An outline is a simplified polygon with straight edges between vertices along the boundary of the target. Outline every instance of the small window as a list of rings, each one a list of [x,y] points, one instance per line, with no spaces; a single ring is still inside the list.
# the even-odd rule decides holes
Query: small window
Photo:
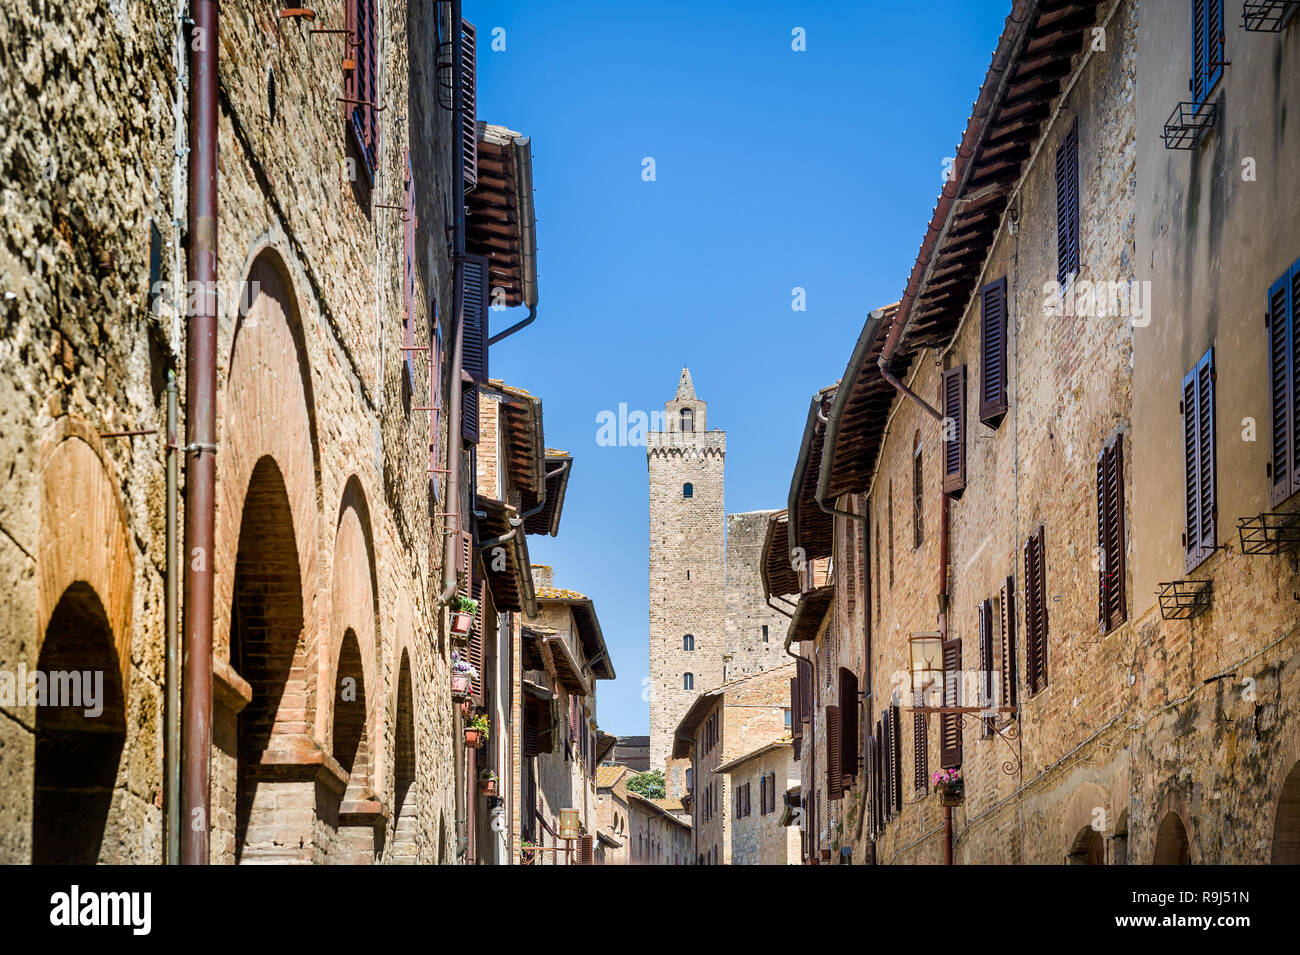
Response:
[[[791,710],[788,706],[787,708],[783,708],[783,716],[784,726],[786,730],[790,730],[792,725]]]
[[[762,639],[764,643],[769,643],[769,629],[768,625],[762,625]]]
[[[693,484],[688,482],[683,485],[683,490],[682,492],[683,498],[693,498]]]
[[[695,647],[695,642],[693,634],[686,634],[683,638],[683,651],[694,651]]]
[[[688,691],[693,690],[694,682],[694,678],[693,673],[685,672],[683,678],[683,688]]]
[[[1080,245],[1079,241],[1080,223],[1078,153],[1078,124],[1076,118],[1056,152],[1055,162],[1057,230],[1057,250],[1058,270],[1057,281],[1060,286],[1066,286],[1080,269]]]
[[[683,408],[680,413],[680,421],[679,430],[683,432],[688,432],[693,431],[693,410],[690,408]]]
[[[924,539],[923,516],[923,478],[921,433],[917,431],[914,440],[913,473],[913,549],[920,547]]]
[[[1224,16],[1222,0],[1192,0],[1192,73],[1190,86],[1194,103],[1200,104],[1204,101],[1222,74],[1223,70]]]

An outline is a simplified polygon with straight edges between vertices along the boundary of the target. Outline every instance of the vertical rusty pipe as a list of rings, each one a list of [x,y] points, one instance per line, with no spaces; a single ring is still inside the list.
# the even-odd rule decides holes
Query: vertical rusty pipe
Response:
[[[953,833],[952,814],[953,810],[951,806],[944,806],[945,851],[945,865],[953,865]]]
[[[217,331],[216,298],[217,264],[217,192],[218,106],[217,102],[218,0],[191,0],[188,236],[187,277],[195,304],[186,326],[186,496],[185,519],[183,727],[184,753],[182,863],[193,865],[207,864],[209,855],[209,792],[212,692],[213,567],[216,444],[215,411]]]
[[[447,491],[444,509],[447,514],[443,563],[443,587],[438,602],[445,605],[454,596],[457,584],[455,566],[457,542],[456,536],[461,529],[460,492],[462,388],[461,373],[463,350],[463,260],[465,249],[465,196],[463,162],[459,152],[464,107],[461,74],[463,67],[462,28],[462,9],[460,0],[452,0],[450,33],[455,37],[452,47],[454,85],[453,94],[453,145],[454,214],[452,343],[448,411],[448,462]]]
[[[178,507],[178,457],[180,449],[178,438],[178,389],[175,370],[169,369],[167,376],[166,442],[165,571],[165,738],[164,761],[165,794],[164,798],[166,831],[165,846],[167,865],[177,865],[180,861],[180,823],[181,819],[180,784],[180,691],[179,604],[177,586]]]

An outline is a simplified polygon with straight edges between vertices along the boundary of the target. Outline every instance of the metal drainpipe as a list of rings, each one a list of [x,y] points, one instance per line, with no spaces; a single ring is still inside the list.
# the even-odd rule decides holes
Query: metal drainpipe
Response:
[[[217,318],[216,311],[218,198],[217,194],[219,0],[192,0],[190,46],[190,128],[187,280],[199,291],[195,313],[189,317],[186,346],[186,482],[184,598],[184,772],[182,805],[188,824],[183,826],[182,863],[201,866],[209,862],[212,679],[213,575],[215,498]]]
[[[456,537],[461,529],[459,478],[462,454],[461,441],[463,330],[463,268],[465,249],[465,197],[463,168],[457,151],[454,164],[454,234],[453,317],[448,426],[448,475],[445,507],[446,515],[445,545],[443,559],[443,588],[439,595],[439,606],[446,605],[455,594],[457,587],[455,567],[457,542]],[[457,39],[453,44],[453,73],[455,80],[453,95],[453,128],[458,134],[452,141],[458,145],[463,121],[463,89],[460,79],[463,68],[461,35],[462,23],[462,9],[460,0],[451,0],[451,30]]]
[[[942,640],[947,641],[948,575],[949,549],[950,543],[949,527],[950,515],[950,500],[948,494],[941,494],[939,593],[938,600],[939,604],[938,627]],[[945,850],[945,865],[953,865],[953,827],[951,806],[944,806]]]
[[[181,788],[180,761],[180,688],[179,608],[176,573],[176,555],[178,540],[178,390],[175,371],[169,368],[167,379],[165,547],[165,618],[166,638],[165,661],[165,760],[166,860],[167,865],[178,865],[180,861]]]

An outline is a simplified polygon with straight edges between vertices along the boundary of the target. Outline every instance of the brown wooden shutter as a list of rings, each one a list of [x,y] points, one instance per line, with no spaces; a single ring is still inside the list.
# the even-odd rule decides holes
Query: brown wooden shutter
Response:
[[[800,689],[800,719],[804,722],[810,722],[812,714],[812,685],[815,678],[811,662],[802,656],[797,663],[797,671],[799,675]]]
[[[1125,526],[1123,492],[1124,487],[1123,472],[1122,436],[1117,434],[1102,450],[1097,460],[1097,495],[1099,542],[1099,625],[1104,630],[1110,630],[1126,620],[1125,579]]]
[[[944,674],[943,703],[944,707],[957,707],[962,705],[962,638],[954,638],[944,642],[942,649]],[[960,714],[940,714],[941,767],[946,768],[961,767],[963,755],[963,738]]]
[[[1007,706],[1017,706],[1017,685],[1018,677],[1016,664],[1015,605],[1015,576],[1010,574],[1006,579],[1000,593],[1000,611],[1002,699]]]
[[[593,846],[593,836],[589,834],[584,834],[579,836],[578,859],[578,864],[583,865],[594,865]]]
[[[992,600],[984,599],[978,606],[978,627],[980,671],[978,684],[980,697],[978,705],[985,707],[993,707],[996,703],[997,682],[994,671],[992,620]],[[984,736],[991,734],[996,713],[982,718]]]
[[[468,20],[461,20],[462,67],[460,81],[462,100],[462,128],[461,132],[462,170],[466,192],[471,191],[477,186],[477,126],[476,103],[476,29]]]
[[[891,728],[890,734],[891,744],[891,762],[890,771],[892,804],[895,813],[901,813],[903,802],[901,718],[900,707],[894,703],[889,709]]]
[[[1065,285],[1069,277],[1080,270],[1079,228],[1078,122],[1076,118],[1057,150],[1055,168],[1058,242],[1057,246],[1058,264],[1058,283]]]
[[[1025,607],[1026,631],[1027,688],[1031,695],[1046,687],[1048,682],[1048,629],[1047,600],[1045,576],[1044,530],[1041,525],[1033,536],[1027,539],[1024,552],[1026,587]]]
[[[791,714],[791,724],[794,758],[797,762],[801,758],[802,728],[800,686],[798,675],[801,667],[796,666],[796,676],[790,679],[791,694],[790,698]]]
[[[1215,549],[1217,509],[1215,489],[1214,376],[1213,348],[1211,347],[1184,378],[1182,411],[1184,432],[1186,529],[1185,536],[1185,569],[1189,572],[1206,559]]]
[[[913,719],[914,725],[914,788],[917,793],[925,793],[929,787],[928,760],[928,714],[920,713],[914,713]]]
[[[368,178],[372,180],[376,166],[377,128],[375,105],[377,92],[376,79],[376,57],[374,0],[348,0],[345,7],[345,26],[350,32],[344,48],[344,98],[353,101],[344,104],[348,123],[362,157],[364,170]]]
[[[840,707],[828,704],[825,708],[826,730],[826,762],[827,794],[829,799],[837,800],[843,797],[843,783],[841,770],[842,762],[842,729]]]
[[[842,724],[841,743],[841,774],[843,778],[856,778],[858,770],[859,726],[858,681],[856,674],[850,669],[841,667],[839,671],[839,706]]]
[[[1267,319],[1268,325],[1272,439],[1269,468],[1271,485],[1270,504],[1276,507],[1300,490],[1300,375],[1297,368],[1300,363],[1300,262],[1298,262],[1269,289]]]
[[[522,731],[522,755],[525,759],[537,756],[541,750],[539,743],[539,719],[536,705],[531,702],[531,698],[525,698],[521,711]]]
[[[996,428],[1008,409],[1007,392],[1007,279],[1003,277],[981,288],[981,385],[979,414],[981,422]]]
[[[487,382],[489,374],[488,350],[489,278],[489,262],[485,256],[466,254],[462,267],[462,370],[473,381],[462,383],[462,435],[465,441],[477,443],[479,436],[479,397],[476,386]]]
[[[477,574],[472,574],[472,595],[478,605],[468,637],[468,653],[470,665],[474,668],[475,674],[471,680],[472,691],[476,700],[483,702],[484,656],[484,638],[483,629],[485,594],[484,583],[478,579]]]
[[[867,770],[869,778],[868,795],[868,800],[870,815],[870,831],[873,836],[879,832],[881,827],[880,781],[879,766],[879,740],[881,733],[881,727],[878,720],[875,725],[875,733],[868,739],[868,763]]]
[[[966,485],[965,412],[966,390],[966,365],[961,365],[943,371],[941,391],[944,437],[948,439],[943,442],[943,493],[959,498]]]
[[[571,745],[576,745],[579,740],[581,713],[581,699],[575,695],[569,696],[569,740]]]

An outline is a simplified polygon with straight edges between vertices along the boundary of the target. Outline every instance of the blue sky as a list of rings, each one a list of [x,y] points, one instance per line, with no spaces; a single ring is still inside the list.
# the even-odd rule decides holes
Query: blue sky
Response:
[[[673,395],[682,364],[690,366],[699,398],[709,402],[709,425],[727,430],[726,511],[783,507],[810,394],[839,378],[868,311],[900,297],[940,188],[942,161],[955,150],[1010,6],[1009,2],[939,0],[922,6],[892,3],[465,2],[465,16],[479,28],[479,117],[532,136],[539,253],[538,322],[491,349],[491,374],[542,396],[547,443],[576,456],[558,539],[530,537],[532,560],[554,565],[557,583],[593,597],[619,678],[598,687],[599,723],[615,735],[648,733],[648,709],[640,694],[648,669],[647,629],[648,507],[644,448],[596,446],[597,414],[625,402],[630,409],[659,410]],[[805,288],[807,311],[791,310],[793,288]],[[806,52],[790,49],[795,27],[806,32]],[[655,159],[655,182],[641,178],[645,157]],[[504,28],[505,51],[490,49],[496,27]],[[494,331],[520,315],[495,312]]]

